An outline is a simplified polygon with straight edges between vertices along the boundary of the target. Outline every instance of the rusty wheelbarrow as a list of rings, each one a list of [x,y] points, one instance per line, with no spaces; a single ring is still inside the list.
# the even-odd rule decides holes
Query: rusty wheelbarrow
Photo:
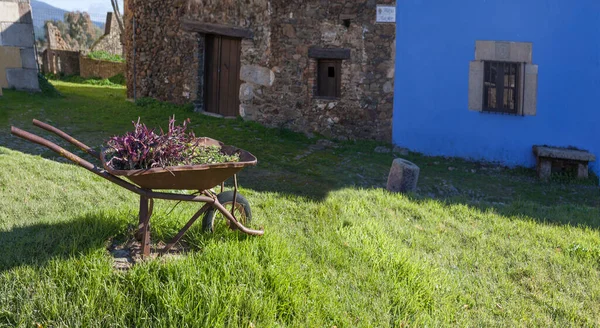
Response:
[[[257,164],[257,158],[249,152],[230,146],[226,146],[216,140],[203,137],[201,143],[207,145],[217,145],[222,146],[223,152],[230,154],[236,152],[240,154],[239,162],[207,164],[188,166],[176,166],[164,168],[155,168],[143,170],[113,170],[106,162],[102,152],[97,151],[70,136],[64,132],[50,125],[33,119],[33,124],[56,135],[69,142],[96,159],[102,164],[101,168],[83,159],[55,144],[45,139],[15,127],[11,127],[12,134],[37,144],[44,146],[84,168],[140,196],[139,223],[136,238],[141,241],[143,256],[147,257],[150,253],[150,218],[152,214],[154,199],[159,199],[205,203],[170,242],[160,251],[161,255],[168,252],[182,237],[195,221],[203,215],[203,229],[213,231],[215,211],[219,212],[227,219],[228,225],[231,229],[240,231],[249,235],[263,235],[265,231],[249,229],[245,225],[251,218],[251,212],[249,204],[238,192],[237,173],[247,166],[253,166]],[[234,181],[234,187],[233,192],[223,192],[224,181],[232,177]],[[198,193],[189,195],[184,194],[154,191],[155,190],[194,190]],[[212,189],[220,184],[221,190],[220,194],[215,193]],[[231,210],[226,209],[231,203]],[[122,177],[134,183],[127,182]]]

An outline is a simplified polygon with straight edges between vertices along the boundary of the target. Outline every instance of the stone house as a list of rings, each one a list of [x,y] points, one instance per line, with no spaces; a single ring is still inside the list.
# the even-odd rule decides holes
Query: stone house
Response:
[[[0,0],[0,88],[15,88],[19,90],[35,91],[39,91],[38,74],[38,69],[34,49],[33,24],[31,12],[31,8],[29,0]]]
[[[176,103],[194,103],[197,110],[223,116],[239,116],[268,125],[288,128],[299,131],[343,138],[361,139],[365,138],[391,141],[394,88],[395,40],[396,29],[394,23],[376,23],[378,5],[396,6],[392,0],[177,0],[125,0],[125,50],[127,62],[128,97],[151,97]]]
[[[585,149],[600,159],[600,140],[598,133],[600,114],[596,97],[600,86],[600,0],[582,0],[575,3],[567,0],[516,0],[498,1],[462,0],[460,7],[451,1],[441,0],[417,1],[399,1],[397,23],[397,74],[395,100],[393,142],[428,155],[453,156],[499,162],[512,166],[532,166],[537,163],[531,146],[544,145]],[[591,169],[600,174],[600,163],[595,161]]]

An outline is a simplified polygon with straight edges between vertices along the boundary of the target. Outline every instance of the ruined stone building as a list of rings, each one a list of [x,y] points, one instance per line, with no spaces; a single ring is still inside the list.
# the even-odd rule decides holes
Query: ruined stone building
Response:
[[[46,22],[45,27],[46,31],[47,47],[42,54],[42,64],[43,72],[47,73],[69,75],[79,75],[86,78],[109,78],[124,72],[124,64],[90,59],[85,55],[90,51],[103,51],[115,55],[123,55],[123,45],[121,41],[121,30],[118,24],[117,19],[114,14],[108,11],[106,21],[105,30],[104,34],[95,41],[90,49],[82,49],[75,39],[71,38],[68,34],[62,35],[60,29],[51,22]],[[89,15],[87,15],[85,19],[89,19]],[[71,46],[75,43],[75,47]]]
[[[128,97],[151,97],[180,104],[193,102],[198,110],[225,116],[239,116],[271,126],[278,126],[309,133],[314,132],[328,136],[362,139],[366,138],[391,141],[394,86],[395,23],[375,23],[378,5],[395,5],[391,0],[172,0],[125,0],[125,7]]]
[[[90,51],[104,51],[111,54],[118,55],[123,55],[123,46],[121,40],[121,30],[119,27],[116,16],[112,12],[108,12],[106,17],[105,30],[104,34],[92,45]]]
[[[80,74],[79,59],[80,54],[79,51],[73,50],[68,41],[64,38],[59,29],[53,23],[49,21],[45,23],[45,30],[47,43],[47,47],[42,54],[42,70],[44,74],[52,73],[50,74],[78,75]]]

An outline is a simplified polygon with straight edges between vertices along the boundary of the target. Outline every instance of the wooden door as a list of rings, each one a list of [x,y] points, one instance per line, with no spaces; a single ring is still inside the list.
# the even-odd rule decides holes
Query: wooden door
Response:
[[[235,117],[239,115],[240,65],[241,40],[217,35],[207,35],[206,38],[205,88],[205,97],[206,111],[222,115],[226,117]]]

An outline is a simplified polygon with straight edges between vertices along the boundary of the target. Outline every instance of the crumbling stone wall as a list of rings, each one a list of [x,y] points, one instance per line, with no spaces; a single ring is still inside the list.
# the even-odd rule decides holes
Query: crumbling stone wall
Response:
[[[110,78],[116,75],[124,73],[125,69],[125,63],[114,62],[99,60],[92,59],[82,55],[79,59],[80,65],[80,76],[84,78],[88,78],[97,77],[105,79]]]
[[[80,53],[76,51],[62,50],[55,50],[48,48],[42,54],[42,69],[45,74],[51,73],[53,74],[76,75],[80,75]]]
[[[121,41],[121,31],[118,25],[116,17],[112,12],[108,12],[105,27],[105,31],[104,35],[99,38],[91,47],[91,51],[105,51],[111,54],[117,55],[121,55],[125,52]]]
[[[182,18],[199,22],[223,24],[250,29],[254,38],[242,40],[241,62],[240,115],[267,125],[285,127],[309,133],[314,132],[341,138],[366,138],[390,141],[393,106],[393,89],[395,46],[395,24],[375,24],[376,4],[393,4],[392,0],[358,0],[354,1],[336,0],[325,1],[315,0],[177,0],[168,5],[159,0],[138,1],[133,7],[133,1],[126,2],[126,53],[128,65],[128,95],[133,97],[133,35],[132,18],[136,16],[136,62],[137,78],[134,83],[138,97],[148,96],[178,103],[195,102],[202,105],[203,89],[204,34],[184,31],[181,26]],[[322,99],[316,97],[317,59],[308,57],[309,47],[351,49],[350,58],[342,61],[342,93],[339,99]]]
[[[79,75],[80,71],[80,63],[79,59],[80,55],[80,51],[74,51],[67,40],[63,37],[58,27],[57,27],[51,22],[45,22],[45,28],[46,38],[48,42],[47,49],[42,52],[42,71],[46,74],[50,73],[52,74]]]

